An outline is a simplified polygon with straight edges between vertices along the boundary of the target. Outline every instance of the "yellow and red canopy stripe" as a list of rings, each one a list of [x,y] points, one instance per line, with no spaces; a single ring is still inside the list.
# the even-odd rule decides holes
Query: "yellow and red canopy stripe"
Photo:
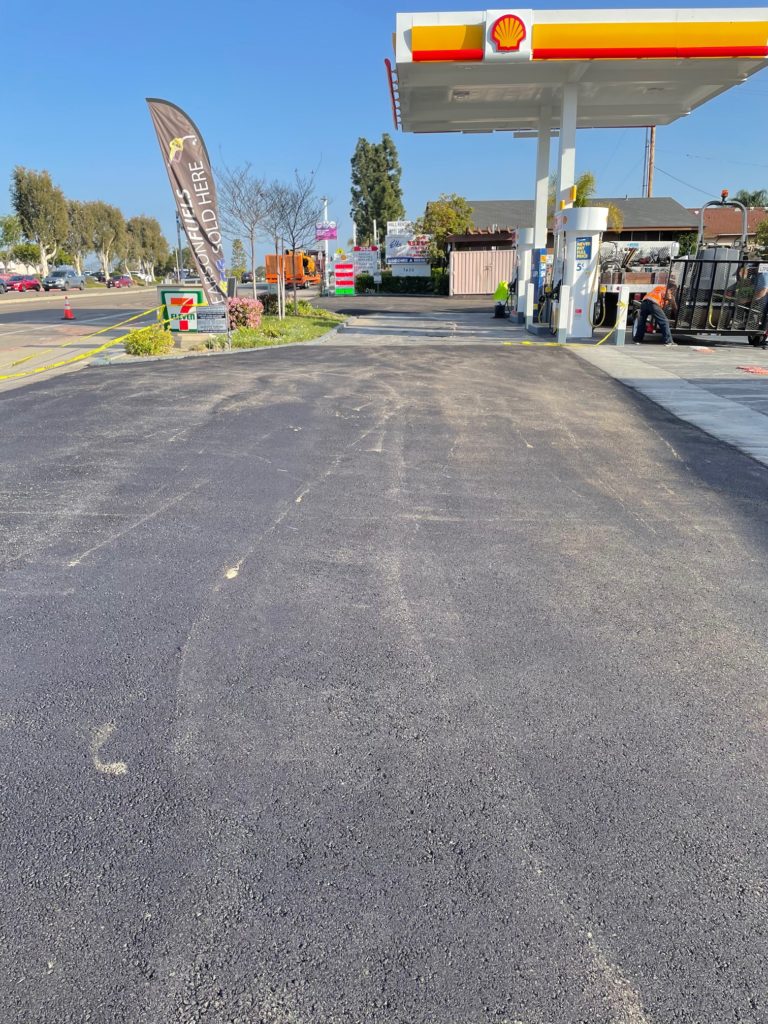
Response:
[[[532,56],[533,60],[604,59],[644,58],[649,59],[763,57],[768,56],[768,21],[726,21],[697,22],[678,21],[658,22],[554,23],[534,24],[532,35]],[[483,61],[485,49],[485,26],[481,24],[464,25],[414,26],[411,31],[411,53],[413,62],[459,61],[459,62]]]
[[[411,47],[413,62],[438,61],[480,61],[484,58],[485,36],[484,24],[467,25],[414,26],[412,30]]]
[[[533,29],[533,59],[545,60],[552,59],[695,58],[768,56],[768,22],[694,22],[676,21],[670,22],[576,24],[572,23],[535,25]]]

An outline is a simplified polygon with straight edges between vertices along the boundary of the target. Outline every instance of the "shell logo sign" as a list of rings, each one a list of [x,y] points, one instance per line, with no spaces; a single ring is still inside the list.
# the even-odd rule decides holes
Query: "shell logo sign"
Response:
[[[515,15],[508,14],[496,19],[491,28],[490,35],[496,46],[498,52],[517,52],[527,35],[525,26],[521,19]]]
[[[484,60],[531,60],[531,43],[533,16],[533,10],[509,10],[486,11],[486,34]]]

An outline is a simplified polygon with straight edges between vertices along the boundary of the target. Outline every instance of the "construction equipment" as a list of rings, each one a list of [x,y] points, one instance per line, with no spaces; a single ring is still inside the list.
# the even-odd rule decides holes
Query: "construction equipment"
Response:
[[[321,277],[315,256],[300,250],[287,250],[284,255],[270,254],[266,255],[266,279],[268,283],[276,284],[279,276],[284,279],[286,286],[291,286],[295,283],[297,287],[303,288],[320,284]]]

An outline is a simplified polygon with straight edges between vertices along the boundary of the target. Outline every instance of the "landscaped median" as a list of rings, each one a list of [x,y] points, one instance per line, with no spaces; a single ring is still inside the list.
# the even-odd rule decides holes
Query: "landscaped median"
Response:
[[[304,300],[298,303],[298,313],[294,314],[290,304],[285,318],[262,314],[262,304],[256,300],[230,300],[231,348],[240,350],[260,348],[311,341],[327,333],[344,321],[344,317],[326,310],[315,308]],[[128,357],[168,356],[226,350],[229,346],[227,335],[203,335],[192,333],[171,332],[157,324],[131,331],[124,340],[125,353]]]

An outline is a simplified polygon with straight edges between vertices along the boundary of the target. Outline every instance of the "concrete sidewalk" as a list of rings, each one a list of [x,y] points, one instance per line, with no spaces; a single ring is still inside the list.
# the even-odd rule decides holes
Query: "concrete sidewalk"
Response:
[[[670,349],[655,345],[616,347],[573,346],[574,354],[647,397],[679,418],[730,444],[768,466],[768,352],[744,344],[714,348],[681,345]],[[765,375],[748,372],[744,367],[765,370]]]

